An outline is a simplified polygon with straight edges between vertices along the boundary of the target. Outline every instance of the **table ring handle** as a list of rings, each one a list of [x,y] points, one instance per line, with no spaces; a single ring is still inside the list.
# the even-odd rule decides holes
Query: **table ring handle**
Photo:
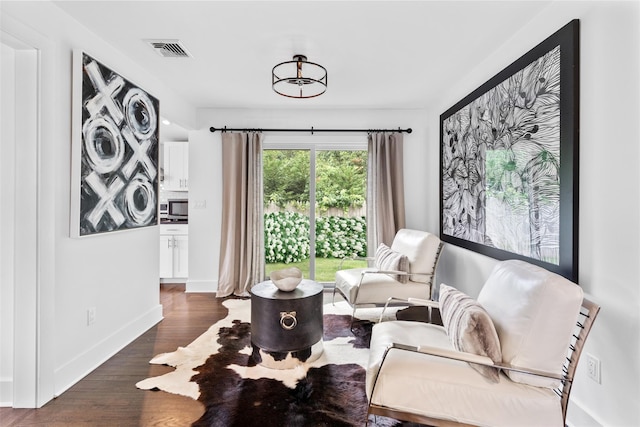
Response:
[[[290,330],[294,329],[297,325],[296,311],[292,311],[290,312],[280,312],[280,324],[282,328],[286,330]]]

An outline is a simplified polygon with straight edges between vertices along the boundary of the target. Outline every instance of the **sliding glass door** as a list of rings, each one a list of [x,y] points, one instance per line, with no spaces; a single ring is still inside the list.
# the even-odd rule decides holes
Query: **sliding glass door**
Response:
[[[315,227],[315,242],[316,280],[322,282],[334,282],[335,274],[344,258],[351,257],[366,257],[367,253],[366,215],[367,150],[317,150],[316,154],[315,173],[316,180]],[[342,268],[350,268],[356,266],[367,266],[365,261],[344,261]]]
[[[311,152],[307,150],[263,150],[264,215],[266,275],[269,275],[271,271],[292,266],[300,268],[305,278],[312,278],[311,273],[313,269],[311,265],[311,240],[310,233],[312,217],[310,213],[311,200],[310,188]]]
[[[321,282],[333,282],[336,273],[344,257],[366,257],[366,181],[367,159],[366,144],[352,144],[348,147],[325,144],[304,144],[277,146],[266,144],[263,154],[264,166],[265,254],[267,276],[273,270],[294,266],[302,269],[304,277]],[[365,261],[347,261],[341,267],[367,266]]]

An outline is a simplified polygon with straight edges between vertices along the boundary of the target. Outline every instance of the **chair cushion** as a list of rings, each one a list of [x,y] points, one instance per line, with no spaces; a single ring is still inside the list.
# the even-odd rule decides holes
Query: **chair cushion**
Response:
[[[441,283],[439,305],[443,324],[448,336],[456,350],[489,357],[495,363],[502,362],[502,357],[499,339],[492,321],[489,315],[479,303],[464,293],[452,287]],[[469,365],[492,382],[497,382],[499,378],[499,369],[476,364]]]
[[[365,275],[362,279],[362,283],[359,290],[357,289],[364,271],[375,271],[375,269],[364,268],[337,270],[335,278],[335,286],[351,305],[355,303],[360,305],[367,304],[374,304],[381,305],[385,303],[390,296],[401,298],[408,298],[413,297],[417,298],[428,299],[430,294],[430,286],[427,284],[409,281],[405,284],[400,283],[388,275],[384,274],[370,273]]]
[[[499,338],[502,352],[503,362],[516,366],[561,374],[563,365],[583,299],[583,292],[581,288],[563,277],[537,266],[518,260],[510,260],[497,263],[480,292],[477,300],[491,316]],[[558,380],[514,372],[506,374],[514,381],[541,387],[555,388],[561,384]]]
[[[393,342],[414,346],[425,345],[454,351],[443,327],[419,322],[399,321],[388,321],[374,325],[371,338],[370,353],[366,377],[367,395],[373,404],[385,405],[408,412],[481,426],[563,426],[561,402],[553,390],[514,383],[501,373],[499,383],[491,383],[466,363],[433,356],[394,349],[390,350],[381,370],[379,368],[386,347]],[[380,374],[374,391],[373,379]]]
[[[374,266],[379,269],[388,271],[390,270],[408,272],[409,268],[408,260],[407,256],[393,250],[383,243],[381,243],[376,251]],[[407,275],[391,275],[394,279],[402,283],[407,283],[408,277]]]
[[[391,247],[392,250],[399,252],[407,256],[409,263],[409,272],[419,274],[412,274],[410,281],[432,284],[433,276],[438,258],[437,255],[440,248],[440,239],[435,235],[424,231],[408,229],[402,229],[397,232]]]

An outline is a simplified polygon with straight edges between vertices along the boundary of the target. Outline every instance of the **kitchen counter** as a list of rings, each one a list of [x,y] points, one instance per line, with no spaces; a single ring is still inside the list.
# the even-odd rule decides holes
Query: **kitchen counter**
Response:
[[[171,219],[161,218],[160,220],[160,224],[168,224],[172,225],[183,224],[188,224],[188,219]]]

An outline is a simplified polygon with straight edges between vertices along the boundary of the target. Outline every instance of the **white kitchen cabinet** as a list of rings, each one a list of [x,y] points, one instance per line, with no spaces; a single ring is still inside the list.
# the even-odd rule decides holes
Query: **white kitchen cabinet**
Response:
[[[160,279],[184,279],[188,278],[188,225],[184,224],[170,225],[172,224],[160,224]]]
[[[169,235],[160,235],[160,270],[159,274],[160,278],[173,278],[173,248],[172,246],[173,236]]]
[[[173,278],[188,278],[188,236],[184,235],[175,235],[173,242]]]
[[[164,175],[163,188],[167,191],[188,191],[189,162],[188,153],[188,142],[171,141],[169,142],[164,142],[163,162],[164,170]]]

